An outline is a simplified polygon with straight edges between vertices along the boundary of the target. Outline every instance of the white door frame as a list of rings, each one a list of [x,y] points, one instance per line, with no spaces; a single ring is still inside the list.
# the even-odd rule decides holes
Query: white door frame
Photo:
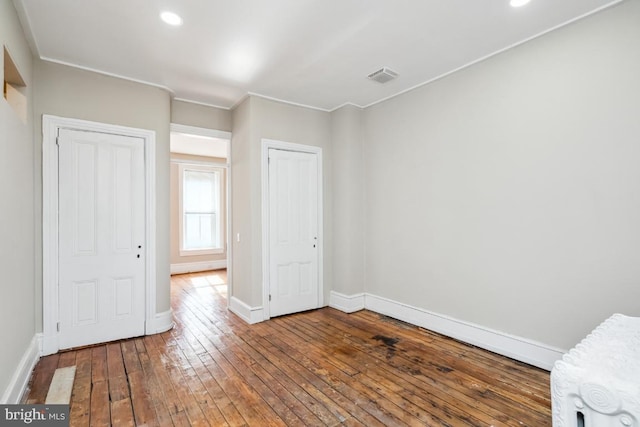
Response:
[[[43,147],[42,151],[43,207],[42,225],[43,241],[43,328],[42,355],[54,354],[59,350],[58,333],[59,310],[58,293],[58,193],[59,189],[58,174],[58,160],[57,137],[60,128],[120,135],[144,139],[145,175],[145,300],[145,334],[153,334],[159,332],[156,317],[156,217],[155,185],[156,181],[155,162],[155,131],[140,129],[48,115],[43,115]]]
[[[225,245],[227,257],[227,309],[229,306],[233,288],[232,254],[233,250],[232,240],[232,197],[231,144],[232,133],[227,131],[223,131],[193,126],[170,123],[170,132],[182,133],[217,138],[226,140],[227,156],[225,164],[210,163],[225,170],[226,186],[225,190],[226,194],[226,208],[225,212],[226,220],[226,224],[225,235],[226,233]]]
[[[323,259],[324,238],[323,229],[323,175],[322,148],[320,147],[287,142],[267,139],[262,139],[261,177],[262,183],[262,276],[263,302],[263,320],[270,319],[270,308],[269,299],[270,283],[269,279],[270,275],[269,259],[270,261],[269,210],[269,172],[268,165],[269,149],[277,149],[295,152],[317,154],[318,164],[318,284],[318,294],[319,308],[324,305]]]

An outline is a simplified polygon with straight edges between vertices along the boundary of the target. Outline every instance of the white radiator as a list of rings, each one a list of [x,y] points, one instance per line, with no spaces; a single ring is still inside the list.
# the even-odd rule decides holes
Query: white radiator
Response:
[[[631,317],[616,314],[605,321],[559,361],[555,363],[551,373],[552,413],[554,427],[640,427],[640,317]]]

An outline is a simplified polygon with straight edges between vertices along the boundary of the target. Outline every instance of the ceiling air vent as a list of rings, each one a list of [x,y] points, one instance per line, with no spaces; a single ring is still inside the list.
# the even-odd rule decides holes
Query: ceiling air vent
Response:
[[[388,68],[384,67],[372,73],[368,77],[368,78],[379,83],[385,83],[397,77],[399,74]]]

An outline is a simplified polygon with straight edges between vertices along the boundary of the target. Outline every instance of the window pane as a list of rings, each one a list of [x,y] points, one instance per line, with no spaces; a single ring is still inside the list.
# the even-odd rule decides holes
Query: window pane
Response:
[[[187,250],[219,248],[221,245],[219,217],[220,195],[220,171],[185,170],[183,172],[183,181],[182,185],[183,195],[183,249]]]
[[[218,183],[218,172],[212,172],[184,170],[183,195],[183,208],[185,212],[213,212],[217,211],[217,196],[219,184]]]
[[[217,237],[215,231],[215,226],[216,214],[195,214],[185,213],[184,218],[184,245],[185,249],[201,249],[217,247]]]

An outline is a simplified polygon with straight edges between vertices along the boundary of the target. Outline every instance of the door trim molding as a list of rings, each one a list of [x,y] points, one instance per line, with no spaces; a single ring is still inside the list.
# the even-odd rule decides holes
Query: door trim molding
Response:
[[[232,136],[231,132],[212,129],[194,126],[180,124],[174,123],[170,123],[170,132],[181,133],[192,135],[205,136],[213,138],[217,138],[225,140],[230,141]]]
[[[323,278],[324,254],[323,209],[323,201],[324,197],[323,188],[323,172],[322,151],[321,147],[300,144],[262,138],[261,143],[261,179],[262,241],[262,278],[263,302],[262,306],[263,320],[270,320],[269,287],[269,279],[270,275],[269,264],[269,242],[269,180],[268,159],[269,149],[277,149],[305,153],[316,154],[318,159],[318,252],[319,256],[318,263],[318,308],[324,306],[324,282]]]
[[[59,129],[67,129],[105,133],[142,138],[144,142],[145,174],[145,255],[146,262],[145,271],[145,334],[156,334],[156,204],[155,131],[49,115],[43,115],[42,123],[43,143],[42,147],[43,211],[42,223],[43,245],[43,332],[42,351],[43,355],[56,353],[59,349],[57,323],[59,318],[58,285],[58,154],[56,141]]]

